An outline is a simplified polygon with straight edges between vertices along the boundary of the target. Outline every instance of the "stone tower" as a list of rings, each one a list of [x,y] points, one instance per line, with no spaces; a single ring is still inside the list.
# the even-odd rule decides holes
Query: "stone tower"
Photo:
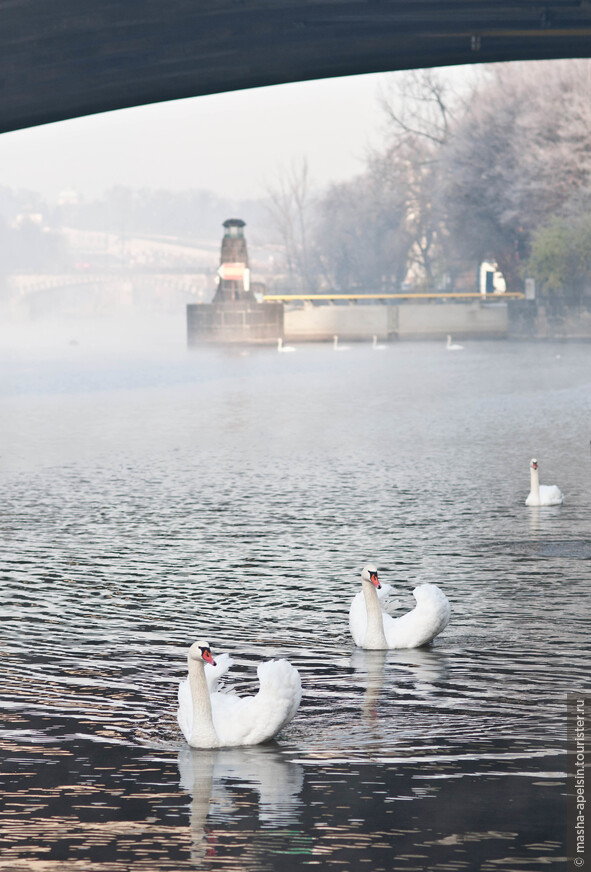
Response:
[[[218,274],[219,279],[217,291],[213,299],[213,303],[224,303],[254,300],[250,287],[250,272],[246,240],[244,236],[245,221],[233,218],[226,220],[223,224],[225,230],[221,248],[220,263]]]
[[[284,333],[284,319],[283,302],[264,302],[265,286],[261,283],[251,283],[246,241],[244,237],[245,221],[233,218],[223,222],[224,232],[221,249],[217,289],[212,302],[208,304],[187,304],[187,336],[189,348],[215,344],[264,344],[275,345]]]

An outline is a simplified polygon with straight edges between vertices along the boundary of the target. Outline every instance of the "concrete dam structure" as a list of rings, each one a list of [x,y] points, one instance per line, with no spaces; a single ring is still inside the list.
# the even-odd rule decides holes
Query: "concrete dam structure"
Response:
[[[274,344],[280,339],[295,342],[313,342],[332,341],[335,335],[350,341],[365,341],[375,336],[382,340],[425,339],[440,339],[451,333],[458,337],[505,338],[508,333],[508,309],[505,297],[522,296],[513,294],[450,293],[445,297],[439,294],[341,294],[275,295],[266,293],[266,285],[251,281],[247,246],[244,234],[245,221],[234,218],[224,221],[217,289],[210,304],[188,304],[187,309],[187,335],[189,347],[217,344]]]
[[[406,300],[397,304],[391,305],[368,302],[355,305],[306,305],[302,308],[292,309],[286,308],[284,316],[285,340],[297,342],[332,340],[334,335],[349,341],[363,341],[376,336],[381,340],[430,339],[440,339],[451,333],[456,337],[505,338],[508,332],[508,308],[505,302],[490,302],[478,299],[464,302],[414,302]]]

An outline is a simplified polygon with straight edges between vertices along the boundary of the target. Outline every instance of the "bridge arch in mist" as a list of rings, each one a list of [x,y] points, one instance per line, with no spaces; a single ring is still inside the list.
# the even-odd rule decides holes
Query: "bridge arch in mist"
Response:
[[[169,0],[165,4],[159,0],[60,0],[59,4],[38,0],[12,0],[2,8],[0,34],[0,133],[90,114],[168,100],[304,80],[413,68],[515,60],[584,57],[591,55],[591,4],[586,0],[562,0],[541,5],[525,0],[352,0]]]

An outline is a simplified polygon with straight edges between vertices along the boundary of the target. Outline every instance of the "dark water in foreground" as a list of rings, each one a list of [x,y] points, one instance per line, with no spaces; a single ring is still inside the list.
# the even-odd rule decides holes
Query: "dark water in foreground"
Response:
[[[164,343],[150,353],[60,345],[35,352],[5,349],[0,358],[2,417],[1,477],[2,607],[0,870],[266,870],[303,868],[393,870],[533,870],[563,868],[565,853],[565,693],[589,688],[590,456],[591,347],[477,342],[452,355],[439,344],[399,344],[377,353],[362,345],[336,355],[331,348],[307,346],[288,356],[264,349],[245,356],[187,354]],[[301,670],[304,695],[299,714],[272,746],[198,753],[187,748],[175,724],[176,692],[189,643],[202,636],[238,661],[232,672],[241,691],[253,690],[259,660],[285,655]],[[408,608],[415,583],[435,580],[453,603],[451,624],[429,649],[385,653],[354,651],[346,617],[364,562],[373,560]],[[526,509],[529,457],[540,459],[542,483],[560,485],[567,498],[562,508]]]

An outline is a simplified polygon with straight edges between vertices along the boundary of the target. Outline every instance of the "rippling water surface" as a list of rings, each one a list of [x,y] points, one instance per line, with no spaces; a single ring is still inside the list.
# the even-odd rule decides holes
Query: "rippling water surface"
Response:
[[[58,342],[26,350],[15,342],[0,354],[2,417],[0,530],[2,534],[1,813],[0,870],[270,870],[309,867],[384,870],[531,870],[563,868],[565,853],[565,693],[589,688],[588,589],[591,564],[590,346],[467,342],[463,353],[448,354],[442,343],[395,344],[378,354],[362,344],[336,355],[329,346],[303,346],[289,356],[264,348],[247,354],[187,353],[180,335],[176,343],[155,343],[150,351]],[[286,655],[301,671],[304,695],[297,717],[271,746],[201,753],[187,748],[176,726],[176,691],[190,643],[200,636],[234,655],[233,682],[245,693],[256,688],[256,666],[262,659]],[[452,601],[452,623],[430,648],[372,653],[353,649],[346,615],[364,563],[372,560],[407,608],[417,582],[436,581]],[[567,496],[562,508],[528,509],[529,458],[539,458],[542,482],[558,484]]]

